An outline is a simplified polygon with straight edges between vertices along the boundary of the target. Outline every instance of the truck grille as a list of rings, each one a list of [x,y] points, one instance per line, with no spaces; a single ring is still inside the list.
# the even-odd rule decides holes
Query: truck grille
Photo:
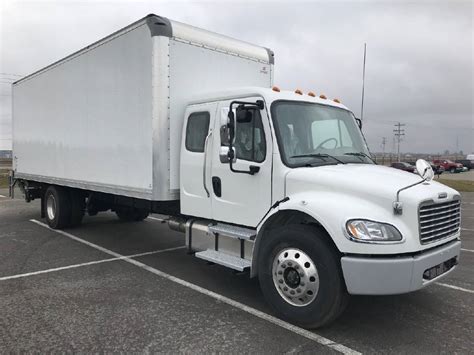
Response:
[[[420,238],[421,244],[431,243],[450,236],[459,231],[461,218],[460,200],[452,200],[452,201],[440,203],[426,203],[421,205],[419,209],[419,218]]]

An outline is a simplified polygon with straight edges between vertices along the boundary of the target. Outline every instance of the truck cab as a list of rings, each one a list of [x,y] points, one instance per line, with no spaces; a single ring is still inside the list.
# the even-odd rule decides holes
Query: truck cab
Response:
[[[266,299],[286,318],[305,326],[318,326],[335,317],[343,306],[346,294],[384,295],[411,292],[423,287],[452,271],[457,263],[460,251],[460,196],[456,191],[426,177],[374,164],[361,130],[361,123],[350,110],[337,100],[329,100],[325,96],[254,87],[250,87],[205,95],[192,101],[186,110],[182,137],[180,167],[180,199],[182,216],[193,216],[186,233],[187,244],[197,257],[239,270],[249,267],[251,276],[258,276]],[[432,167],[425,162],[425,173]]]

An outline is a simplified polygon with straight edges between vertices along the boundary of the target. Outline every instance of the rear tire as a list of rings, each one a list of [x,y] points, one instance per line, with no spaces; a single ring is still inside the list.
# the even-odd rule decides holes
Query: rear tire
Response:
[[[120,220],[126,222],[131,222],[136,221],[134,222],[142,221],[148,217],[149,213],[147,210],[135,208],[120,208],[115,210],[116,213],[119,219]]]
[[[74,189],[70,189],[71,212],[70,221],[70,226],[77,226],[81,224],[85,213],[85,198],[83,194],[79,191]]]
[[[66,188],[52,185],[48,187],[45,193],[43,202],[44,204],[45,217],[48,225],[54,229],[58,229],[67,227],[70,225],[71,217],[71,208],[70,195]]]
[[[278,314],[282,318],[305,328],[317,328],[328,324],[336,319],[344,310],[347,305],[349,297],[345,285],[340,264],[340,256],[320,229],[305,225],[289,225],[273,230],[270,237],[263,240],[258,258],[258,275],[261,288],[266,300]]]

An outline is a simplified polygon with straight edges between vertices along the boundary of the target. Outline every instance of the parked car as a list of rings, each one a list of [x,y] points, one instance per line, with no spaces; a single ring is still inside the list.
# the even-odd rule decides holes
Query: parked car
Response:
[[[416,172],[416,170],[415,166],[414,166],[409,163],[405,162],[396,162],[391,164],[391,167],[394,168],[409,172],[414,173]]]
[[[473,168],[474,168],[474,159],[460,159],[455,161],[457,163],[463,164],[462,165],[469,170]]]
[[[463,169],[463,165],[459,163],[454,162],[450,160],[433,160],[433,163],[437,165],[443,166],[443,167],[445,171],[449,171],[452,173],[457,173],[462,171]]]
[[[439,176],[440,175],[445,171],[443,167],[440,165],[438,165],[431,163],[430,164],[432,168],[434,173]],[[411,164],[409,165],[416,166],[416,162],[412,161],[407,163]]]

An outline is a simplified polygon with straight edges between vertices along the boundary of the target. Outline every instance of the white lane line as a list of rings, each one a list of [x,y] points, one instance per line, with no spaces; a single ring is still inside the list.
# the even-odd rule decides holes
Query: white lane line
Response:
[[[15,279],[37,275],[59,271],[71,269],[86,266],[99,264],[109,262],[144,256],[149,255],[161,253],[174,250],[186,248],[186,246],[181,246],[179,247],[171,248],[153,251],[136,254],[125,256],[99,260],[77,264],[54,268],[32,272],[3,277],[0,277],[0,281],[4,281],[8,280]]]
[[[5,197],[7,196],[3,195],[0,194],[1,199],[2,198],[7,198]]]
[[[134,259],[124,258],[123,260],[156,275],[210,297],[216,300],[227,304],[280,327],[335,350],[344,354],[356,355],[361,354],[355,350],[338,343],[312,332],[296,326],[275,317],[243,304],[239,302],[219,294],[166,273],[142,263]],[[96,249],[118,258],[123,256],[117,253],[97,245],[81,239],[61,230],[55,230],[50,228],[45,224],[31,218],[32,222],[77,241],[85,244]]]
[[[474,252],[474,250],[466,249],[461,248],[462,251],[469,252]]]
[[[436,282],[436,284],[441,286],[453,289],[460,291],[466,292],[469,293],[473,293],[474,295],[474,290],[472,290],[456,286],[448,284]]]
[[[461,230],[470,231],[474,231],[474,229],[465,228],[461,228]]]

